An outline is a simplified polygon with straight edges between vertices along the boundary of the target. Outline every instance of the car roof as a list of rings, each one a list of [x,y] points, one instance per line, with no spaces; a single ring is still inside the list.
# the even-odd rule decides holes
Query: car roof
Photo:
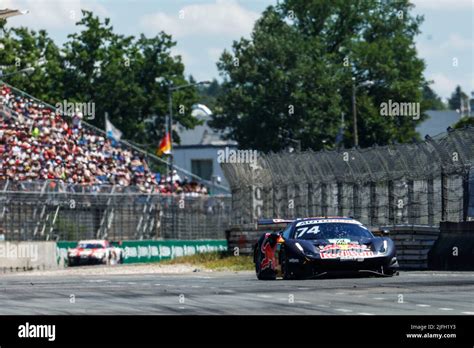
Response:
[[[355,219],[350,217],[340,216],[328,216],[320,217],[322,216],[318,217],[308,217],[295,219],[293,222],[293,225],[297,225],[299,223],[307,221],[311,221],[316,220],[322,223],[324,222],[327,223],[332,223],[330,222],[339,223],[343,222],[348,223],[364,225],[362,223]]]
[[[80,240],[79,243],[90,244],[104,244],[108,241],[104,240]]]
[[[311,217],[299,218],[294,221],[298,221],[317,220],[335,220],[333,219],[339,220],[358,221],[351,217],[341,216],[314,216],[316,217]]]

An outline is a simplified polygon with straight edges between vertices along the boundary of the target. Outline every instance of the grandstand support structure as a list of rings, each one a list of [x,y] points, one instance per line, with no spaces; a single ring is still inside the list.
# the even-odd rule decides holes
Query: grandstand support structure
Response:
[[[112,199],[112,195],[108,198],[103,213],[99,227],[97,231],[96,238],[101,239],[106,239],[108,235],[108,230],[110,229],[114,216],[114,208],[112,204]],[[112,194],[115,192],[115,186],[113,186],[111,191],[111,195]]]
[[[156,220],[155,215],[156,209],[156,205],[152,202],[153,192],[146,196],[146,200],[143,206],[141,215],[138,222],[136,232],[136,239],[141,240],[145,239],[152,235],[153,229],[155,228]]]

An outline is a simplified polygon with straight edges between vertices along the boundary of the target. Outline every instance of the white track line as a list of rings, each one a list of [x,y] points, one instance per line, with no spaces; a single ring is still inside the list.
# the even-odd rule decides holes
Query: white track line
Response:
[[[375,315],[373,313],[361,312],[356,314],[363,315]]]
[[[474,312],[470,312],[468,311],[466,312],[462,312],[462,314],[473,315],[474,315]]]
[[[421,307],[431,307],[431,305],[425,304],[416,304],[416,306]]]
[[[334,310],[338,311],[346,313],[353,312],[352,310],[341,308],[337,309]]]
[[[442,307],[443,308],[439,308],[439,310],[448,311],[454,310],[452,309],[454,308],[450,308]]]

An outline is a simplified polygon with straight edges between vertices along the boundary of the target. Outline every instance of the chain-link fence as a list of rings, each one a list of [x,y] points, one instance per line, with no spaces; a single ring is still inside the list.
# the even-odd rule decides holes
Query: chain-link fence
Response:
[[[452,130],[435,138],[427,137],[426,141],[415,143],[373,147],[365,149],[351,149],[262,154],[252,163],[222,163],[223,170],[230,184],[232,192],[232,224],[254,223],[257,217],[291,218],[309,216],[351,216],[372,227],[393,224],[410,224],[437,225],[441,220],[460,221],[467,219],[469,202],[469,170],[474,160],[474,127],[460,130]]]
[[[162,195],[157,193],[143,194],[133,187],[105,186],[88,187],[79,185],[68,185],[58,182],[48,181],[31,183],[23,182],[2,182],[0,188],[0,234],[7,240],[73,240],[103,238],[114,240],[169,239],[223,239],[230,222],[230,196],[194,196]]]

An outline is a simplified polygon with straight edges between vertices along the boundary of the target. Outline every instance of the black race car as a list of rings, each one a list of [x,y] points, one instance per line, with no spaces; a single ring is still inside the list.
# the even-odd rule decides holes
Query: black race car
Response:
[[[382,276],[391,276],[398,273],[398,264],[394,242],[389,237],[376,237],[364,226],[359,222],[349,217],[316,217],[292,220],[272,219],[258,220],[259,225],[281,224],[286,223],[286,227],[281,232],[265,233],[260,237],[254,248],[254,259],[257,277],[261,280],[273,280],[280,274],[285,279],[297,279],[317,277],[333,272],[365,272]]]

